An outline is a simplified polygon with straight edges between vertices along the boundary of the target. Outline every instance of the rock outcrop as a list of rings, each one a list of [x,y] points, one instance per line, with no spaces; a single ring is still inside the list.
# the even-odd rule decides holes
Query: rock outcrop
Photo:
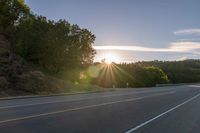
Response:
[[[9,80],[8,82],[9,77],[8,68],[9,70],[10,62],[10,46],[8,42],[6,41],[2,35],[0,35],[0,91],[3,92],[6,90],[8,90],[9,86]]]
[[[88,85],[76,85],[72,83],[59,79],[55,78],[56,77],[47,76],[40,71],[34,69],[20,57],[11,52],[10,48],[10,44],[0,33],[0,97],[11,96],[19,95],[40,94],[45,94],[67,92],[83,91],[96,90],[100,90],[100,87]]]
[[[28,70],[28,68],[25,64],[25,63],[22,58],[19,57],[12,53],[10,49],[10,43],[5,39],[3,35],[0,35],[0,93],[4,93],[10,90],[14,90],[15,88],[16,77],[17,77],[23,73],[27,70]]]
[[[45,75],[40,71],[32,69],[22,58],[16,55],[10,50],[11,48],[10,43],[5,39],[3,35],[0,34],[0,97],[3,96],[17,95],[38,94],[43,94],[50,93],[62,90],[66,88],[66,84],[64,81],[48,76]]]

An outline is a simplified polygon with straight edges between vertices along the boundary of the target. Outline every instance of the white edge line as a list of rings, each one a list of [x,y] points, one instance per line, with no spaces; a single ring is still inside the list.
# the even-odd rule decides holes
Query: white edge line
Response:
[[[195,99],[200,96],[200,93],[196,95],[182,103],[177,105],[177,106],[174,107],[166,111],[155,117],[151,119],[146,121],[147,122],[142,123],[139,125],[125,132],[126,133],[131,133],[143,127],[153,121],[161,117],[174,110],[191,101]]]
[[[147,96],[135,98],[128,99],[122,100],[111,102],[98,104],[94,105],[90,105],[77,108],[68,109],[59,111],[52,112],[39,114],[37,115],[33,115],[22,117],[12,119],[4,120],[0,121],[0,125],[1,124],[9,122],[23,120],[27,119],[34,118],[42,116],[46,116],[56,114],[67,112],[72,111],[76,111],[78,110],[91,108],[96,107],[108,105],[119,103],[125,102],[129,102],[139,100],[150,97],[164,95],[175,93],[175,91],[171,91],[171,92],[160,93],[152,96]]]
[[[12,108],[23,107],[34,106],[48,104],[60,103],[65,102],[74,102],[82,100],[85,100],[96,99],[93,97],[89,98],[83,98],[76,100],[59,100],[51,102],[34,103],[32,104],[22,104],[5,106],[0,106],[0,109],[7,109]],[[125,94],[114,94],[98,97],[99,98],[106,98],[119,96],[123,96],[135,94],[145,93],[162,92],[169,91],[173,89],[168,89],[166,90],[155,90],[151,91],[153,90],[149,91],[150,90],[144,91],[136,92]]]

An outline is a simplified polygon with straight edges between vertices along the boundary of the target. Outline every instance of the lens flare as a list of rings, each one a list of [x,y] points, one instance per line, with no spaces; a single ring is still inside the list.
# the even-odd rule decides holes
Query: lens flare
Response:
[[[115,53],[107,53],[107,55],[106,53],[104,57],[105,59],[105,63],[109,65],[113,63],[114,62],[118,62],[119,60],[119,59]]]

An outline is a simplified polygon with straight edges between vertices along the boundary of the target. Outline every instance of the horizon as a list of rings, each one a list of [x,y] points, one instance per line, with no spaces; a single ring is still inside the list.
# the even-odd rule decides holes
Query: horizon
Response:
[[[0,7],[0,113],[0,133],[14,133],[19,131],[21,133],[69,133],[147,133],[190,133],[200,133],[200,22],[200,0],[112,0],[59,0],[59,2],[55,0],[0,0]]]
[[[48,0],[48,4],[46,4],[47,0],[43,0],[37,1],[33,0],[31,1],[25,0],[25,2],[33,12],[39,15],[43,15],[50,19],[54,20],[65,19],[71,23],[80,25],[83,28],[89,29],[96,37],[93,47],[98,51],[94,59],[94,62],[98,62],[105,58],[117,63],[124,62],[151,61],[155,60],[168,61],[172,61],[190,59],[200,59],[200,15],[197,15],[200,10],[199,6],[200,1],[196,0],[187,1],[189,0],[157,1],[148,1],[144,0],[138,1],[117,1],[113,2],[112,0],[106,1],[94,1],[88,0],[84,1],[78,0],[70,0],[66,1],[62,0],[58,2],[52,0]]]

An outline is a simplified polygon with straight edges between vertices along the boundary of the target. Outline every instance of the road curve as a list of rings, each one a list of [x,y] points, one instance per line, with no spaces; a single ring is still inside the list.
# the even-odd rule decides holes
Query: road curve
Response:
[[[62,96],[43,97],[37,98],[16,99],[0,101],[0,133],[11,133],[15,132],[24,133],[68,133],[160,133],[158,132],[167,133],[175,133],[179,132],[184,133],[200,133],[200,85],[195,85],[172,86],[166,87],[142,88],[138,89],[117,89],[116,91],[108,92]]]

